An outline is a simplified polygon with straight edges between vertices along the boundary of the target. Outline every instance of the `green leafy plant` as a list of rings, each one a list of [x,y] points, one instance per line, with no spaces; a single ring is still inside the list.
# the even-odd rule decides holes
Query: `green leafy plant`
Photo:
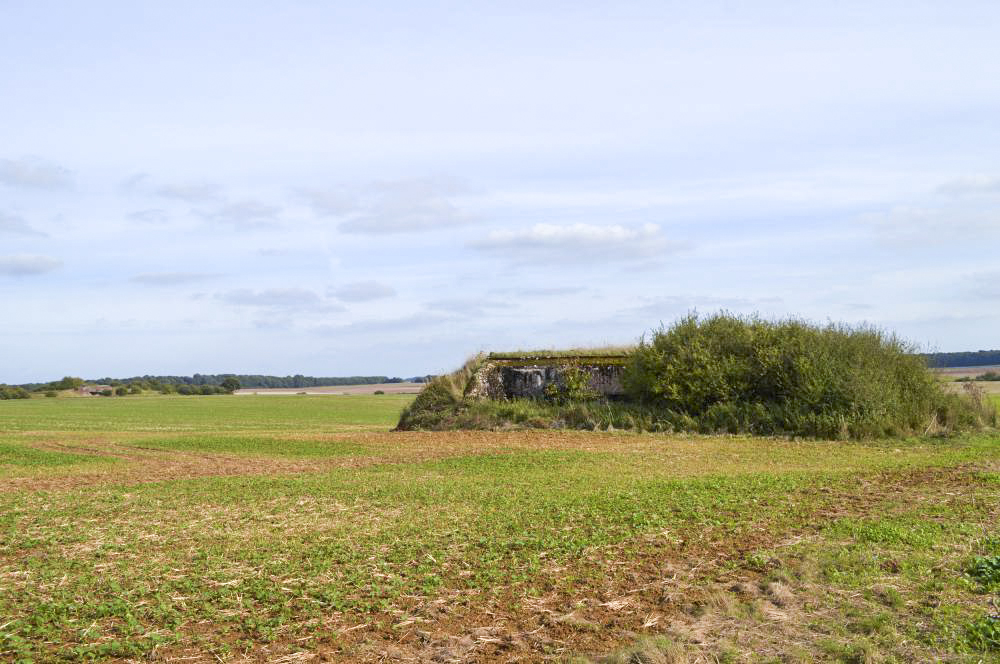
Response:
[[[556,403],[563,404],[590,401],[596,399],[601,395],[591,387],[591,373],[578,366],[569,365],[559,370],[557,380],[547,385],[544,391],[546,398]]]
[[[968,570],[968,575],[975,579],[987,589],[996,587],[1000,589],[1000,555],[985,557],[977,557]]]
[[[981,651],[1000,651],[1000,617],[993,615],[985,615],[967,625],[967,637],[970,645],[975,649]]]

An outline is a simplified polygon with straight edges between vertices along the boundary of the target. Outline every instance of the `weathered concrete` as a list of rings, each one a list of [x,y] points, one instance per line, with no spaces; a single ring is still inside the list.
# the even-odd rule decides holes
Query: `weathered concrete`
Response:
[[[543,398],[549,385],[562,385],[564,373],[571,368],[583,371],[590,375],[589,388],[603,397],[616,398],[624,395],[622,380],[624,368],[620,362],[600,362],[590,358],[584,362],[568,358],[554,358],[548,361],[537,360],[530,363],[514,360],[488,360],[475,374],[469,396],[475,398],[498,399],[527,398]]]

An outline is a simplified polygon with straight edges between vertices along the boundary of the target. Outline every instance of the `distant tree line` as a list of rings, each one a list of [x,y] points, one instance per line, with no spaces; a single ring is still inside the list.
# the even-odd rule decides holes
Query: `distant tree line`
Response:
[[[415,382],[426,382],[427,376],[407,378],[380,376],[361,376],[317,377],[300,375],[288,376],[222,374],[196,374],[192,376],[153,376],[147,375],[121,379],[115,379],[107,377],[93,381],[103,384],[150,382],[154,381],[164,385],[220,386],[229,378],[235,379],[242,388],[297,388],[388,383]]]
[[[431,376],[419,376],[407,378],[378,376],[316,377],[299,375],[289,376],[218,374],[195,374],[191,376],[155,376],[149,375],[120,378],[105,377],[87,381],[77,377],[65,377],[57,381],[24,384],[16,388],[34,392],[44,392],[79,388],[86,384],[108,385],[118,395],[139,393],[144,390],[183,394],[206,394],[229,393],[242,388],[292,388],[410,382],[425,383]]]
[[[935,368],[951,368],[996,365],[1000,364],[1000,350],[978,350],[980,351],[933,353],[925,355],[929,366]]]

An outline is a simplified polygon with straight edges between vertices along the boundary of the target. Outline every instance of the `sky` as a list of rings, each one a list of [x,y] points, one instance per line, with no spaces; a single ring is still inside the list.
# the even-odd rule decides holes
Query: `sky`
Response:
[[[1000,2],[587,2],[189,2],[151,3],[0,0],[0,382],[17,383],[59,378],[206,373],[409,376],[449,371],[478,351],[629,343],[689,312],[719,312],[879,325],[930,351],[1000,348]]]

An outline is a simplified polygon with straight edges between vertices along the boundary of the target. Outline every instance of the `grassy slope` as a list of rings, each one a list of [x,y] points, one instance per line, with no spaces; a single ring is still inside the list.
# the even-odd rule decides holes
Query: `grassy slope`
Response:
[[[988,659],[972,636],[987,607],[984,591],[964,571],[975,555],[1000,555],[1000,442],[994,437],[865,445],[730,437],[712,438],[570,433],[373,434],[392,425],[407,397],[218,397],[0,402],[0,498],[0,659],[28,656],[59,659],[143,654],[158,646],[167,654],[226,658],[247,652],[266,660],[299,650],[325,649],[342,656],[371,660],[391,646],[404,654],[497,658],[601,652],[645,633],[671,637],[642,647],[758,662],[773,657],[846,661],[968,660]],[[178,457],[201,461],[255,459],[254,471],[226,477],[156,476],[155,469],[176,467]],[[32,490],[39,467],[52,478],[91,468],[95,457],[109,459],[111,472],[82,487]],[[125,470],[138,464],[155,471],[136,484]],[[153,455],[137,459],[122,451]]]

